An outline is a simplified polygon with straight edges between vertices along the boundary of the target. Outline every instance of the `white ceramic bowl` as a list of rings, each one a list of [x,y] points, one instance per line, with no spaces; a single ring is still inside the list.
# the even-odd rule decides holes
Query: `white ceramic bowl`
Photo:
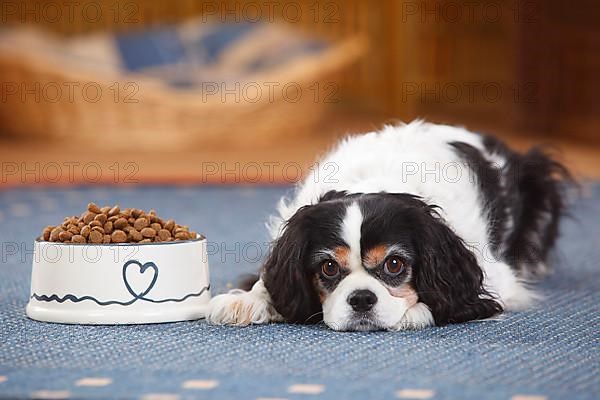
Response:
[[[171,322],[203,318],[210,298],[210,282],[205,238],[199,237],[195,240],[172,242],[140,244],[76,244],[35,241],[30,300],[25,310],[31,319],[50,322],[82,324],[130,324]]]

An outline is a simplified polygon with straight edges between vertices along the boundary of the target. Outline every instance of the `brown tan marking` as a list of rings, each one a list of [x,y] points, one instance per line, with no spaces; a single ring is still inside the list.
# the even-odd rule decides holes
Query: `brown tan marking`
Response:
[[[366,252],[365,259],[365,263],[367,268],[374,268],[384,262],[386,256],[388,253],[388,246],[384,245],[379,245],[374,247],[373,247]]]
[[[411,286],[410,284],[405,284],[401,286],[396,288],[387,288],[390,294],[395,297],[404,298],[407,303],[407,307],[411,307],[418,302],[418,296],[415,290]]]
[[[346,246],[340,246],[333,249],[333,253],[335,258],[335,260],[340,266],[341,267],[347,269],[349,268],[349,257],[350,249]]]
[[[314,275],[313,281],[313,285],[318,294],[321,305],[326,300],[327,294],[326,290],[323,287],[319,278],[319,274],[318,273]]]

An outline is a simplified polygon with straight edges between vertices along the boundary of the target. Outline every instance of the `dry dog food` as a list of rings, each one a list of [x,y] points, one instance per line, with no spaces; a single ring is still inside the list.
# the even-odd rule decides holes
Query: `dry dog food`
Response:
[[[80,216],[66,217],[61,225],[55,226],[48,226],[44,229],[40,240],[53,242],[102,244],[115,243],[135,243],[168,242],[195,239],[198,235],[195,231],[190,231],[189,227],[180,225],[171,220],[162,220],[153,209],[148,212],[133,208],[127,208],[122,211],[118,205],[113,207],[107,206],[101,207],[91,202],[84,213]]]

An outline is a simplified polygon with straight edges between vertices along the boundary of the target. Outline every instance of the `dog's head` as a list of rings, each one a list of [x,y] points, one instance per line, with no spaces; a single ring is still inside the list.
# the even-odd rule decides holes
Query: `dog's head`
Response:
[[[501,307],[482,286],[483,274],[473,254],[437,214],[434,207],[426,204],[417,197],[406,194],[347,194],[343,192],[328,192],[318,203],[300,208],[287,222],[280,236],[275,242],[264,266],[263,279],[276,310],[289,322],[312,323],[323,321],[334,330],[360,330],[397,329],[410,326],[405,317],[411,307],[424,307],[437,325],[490,317],[502,311]]]

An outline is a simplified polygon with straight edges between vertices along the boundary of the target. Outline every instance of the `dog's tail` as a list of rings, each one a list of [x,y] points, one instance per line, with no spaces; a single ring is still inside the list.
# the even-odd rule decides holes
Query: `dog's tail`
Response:
[[[546,264],[548,254],[554,245],[559,233],[559,223],[562,216],[566,214],[568,202],[568,189],[578,185],[566,167],[557,161],[546,151],[541,147],[537,146],[522,155],[513,172],[519,198],[519,207],[516,208],[514,217],[515,225],[512,233],[507,255],[512,258],[520,273],[524,276],[540,277],[548,272]]]

